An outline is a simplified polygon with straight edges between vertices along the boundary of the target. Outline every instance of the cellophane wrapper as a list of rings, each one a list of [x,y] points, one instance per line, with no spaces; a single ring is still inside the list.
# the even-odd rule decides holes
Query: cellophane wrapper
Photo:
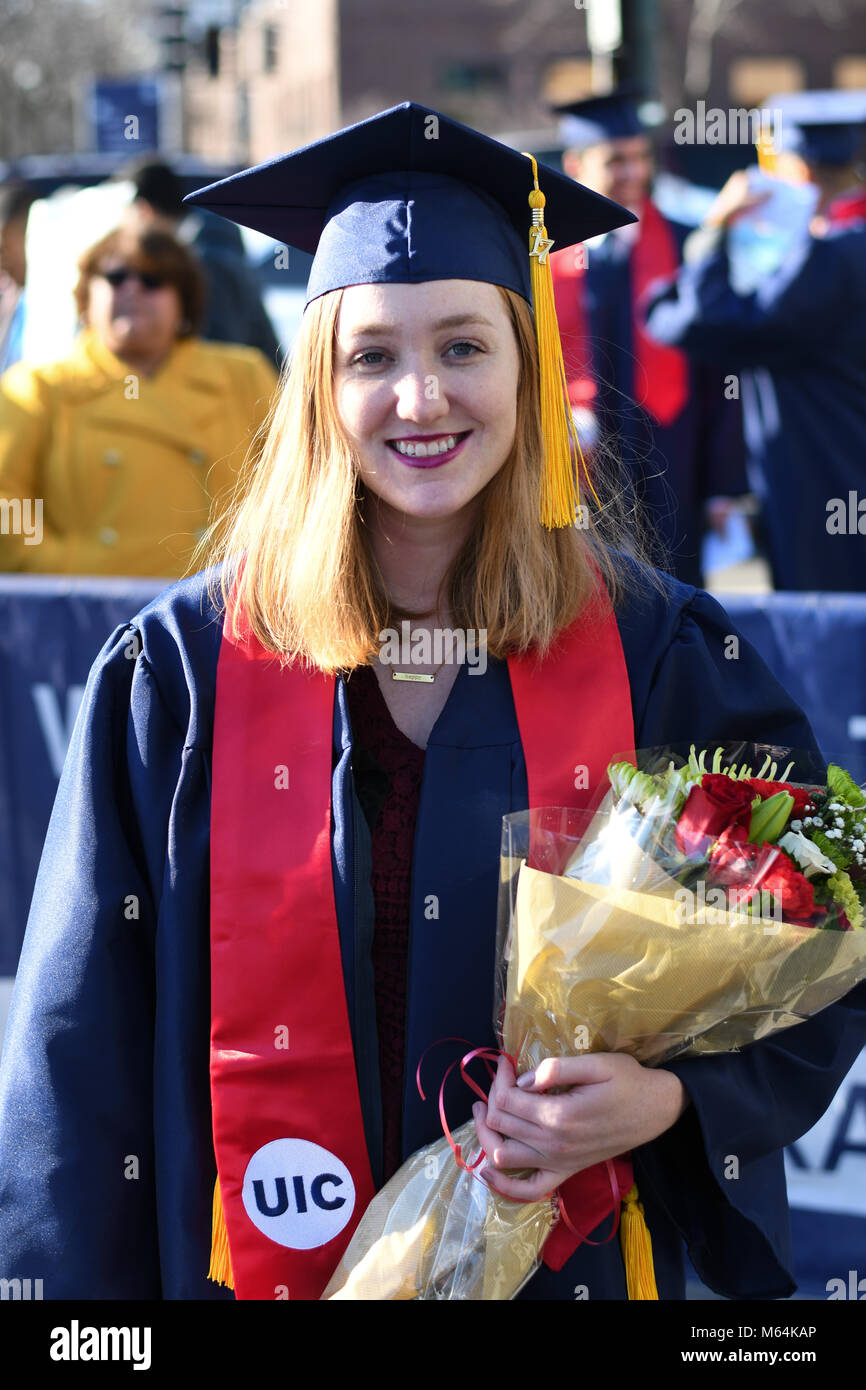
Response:
[[[677,804],[662,800],[640,810],[631,796],[608,791],[595,813],[556,807],[517,813],[503,819],[497,962],[496,1019],[502,1046],[516,1060],[518,1076],[549,1057],[597,1051],[624,1052],[651,1067],[679,1057],[730,1052],[797,1024],[843,996],[866,975],[866,932],[807,927],[784,921],[771,904],[764,904],[765,914],[719,908],[712,897],[706,857],[681,853],[674,840]],[[444,1136],[409,1159],[371,1202],[322,1298],[356,1299],[512,1299],[537,1269],[542,1247],[557,1217],[555,1202],[517,1203],[497,1195],[474,1173],[460,1169]],[[790,750],[742,743],[734,751],[757,768],[767,752],[783,766]],[[663,748],[638,753],[637,766],[655,772],[677,757]],[[452,1135],[470,1163],[480,1151],[471,1121]],[[807,786],[812,778],[797,778],[796,764],[788,782]],[[725,892],[738,885],[729,871]],[[781,852],[768,845],[768,863]]]

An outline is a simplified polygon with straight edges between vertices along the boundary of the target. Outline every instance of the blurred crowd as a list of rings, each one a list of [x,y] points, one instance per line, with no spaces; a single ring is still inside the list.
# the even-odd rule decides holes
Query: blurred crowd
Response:
[[[551,257],[570,401],[590,463],[616,459],[618,487],[657,543],[657,561],[688,583],[705,583],[709,538],[730,558],[763,555],[776,589],[866,591],[866,195],[862,161],[866,92],[802,93],[766,101],[776,127],[761,132],[755,165],[734,175],[718,195],[704,190],[702,225],[695,227],[693,187],[658,196],[652,131],[633,92],[621,91],[556,108],[564,172],[633,210],[638,222]],[[183,207],[181,181],[168,165],[151,159],[124,170],[126,195],[112,222],[76,260],[77,333],[50,361],[28,359],[28,316],[33,314],[34,268],[27,265],[34,190],[19,181],[0,187],[0,371],[0,571],[179,577],[191,568],[198,545],[233,495],[243,461],[259,448],[284,350],[263,306],[261,286],[235,224]],[[39,537],[13,524],[25,499],[40,503]]]

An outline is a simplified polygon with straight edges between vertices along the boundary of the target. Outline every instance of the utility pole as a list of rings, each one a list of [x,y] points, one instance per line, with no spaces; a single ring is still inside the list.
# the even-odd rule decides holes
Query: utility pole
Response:
[[[187,141],[186,97],[184,79],[188,58],[187,18],[188,6],[176,4],[160,4],[157,8],[158,36],[161,52],[161,68],[177,102],[177,122],[180,150],[185,153]]]
[[[656,69],[654,54],[657,29],[657,0],[589,0],[587,7],[587,34],[592,60],[592,90],[601,94],[615,87],[630,86],[646,101],[656,95]]]

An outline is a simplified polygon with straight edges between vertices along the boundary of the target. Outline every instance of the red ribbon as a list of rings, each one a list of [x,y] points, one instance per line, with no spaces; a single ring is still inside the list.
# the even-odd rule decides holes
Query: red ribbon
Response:
[[[581,1243],[596,1246],[607,1244],[618,1231],[622,1194],[630,1189],[634,1181],[631,1160],[627,1154],[591,1166],[568,1179],[558,1188],[540,1198],[508,1198],[519,1203],[539,1202],[555,1195],[561,1222],[555,1227],[544,1244],[542,1261],[555,1271],[559,1271]],[[455,1141],[445,1113],[444,1092],[448,1077],[458,1066],[462,1079],[483,1102],[487,1103],[489,1097],[466,1071],[467,1065],[477,1057],[484,1061],[492,1080],[491,1059],[505,1057],[516,1072],[516,1059],[502,1049],[476,1047],[449,1065],[440,1083],[438,1103],[442,1128],[458,1166],[475,1178],[482,1180],[475,1170],[488,1155],[483,1149],[474,1163],[467,1163]],[[613,1227],[603,1240],[591,1241],[586,1232],[595,1229],[611,1211],[614,1215]],[[423,1053],[416,1070],[416,1083],[422,1099],[426,1100],[420,1077],[421,1067],[430,1047]],[[576,1210],[576,1217],[585,1227],[585,1231],[576,1227],[568,1212],[568,1203]],[[446,1042],[467,1042],[462,1038],[451,1037],[438,1040],[431,1047]]]

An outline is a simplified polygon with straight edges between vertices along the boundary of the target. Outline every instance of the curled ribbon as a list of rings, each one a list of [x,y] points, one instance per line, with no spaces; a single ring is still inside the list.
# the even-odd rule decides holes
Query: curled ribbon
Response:
[[[505,1056],[516,1073],[516,1058],[502,1049],[478,1047],[471,1050],[450,1064],[443,1076],[439,1089],[438,1106],[442,1129],[459,1167],[481,1181],[475,1170],[487,1156],[483,1148],[475,1162],[469,1163],[463,1158],[460,1145],[455,1142],[445,1113],[444,1092],[448,1077],[458,1066],[463,1081],[482,1101],[487,1102],[488,1096],[466,1070],[469,1063],[478,1057],[484,1061],[491,1083],[495,1076],[491,1061]],[[605,1166],[613,1200],[614,1222],[611,1230],[604,1240],[592,1241],[575,1227],[568,1214],[562,1192],[559,1187],[539,1198],[509,1198],[520,1203],[529,1203],[555,1197],[559,1215],[565,1226],[579,1242],[595,1246],[607,1244],[617,1232],[620,1219],[622,1192],[612,1159],[606,1159]],[[416,1070],[416,1085],[422,1100],[428,1099],[421,1084],[421,1067],[429,1051],[440,1043],[453,1042],[468,1044],[469,1040],[458,1037],[447,1037],[438,1040],[424,1050]]]

